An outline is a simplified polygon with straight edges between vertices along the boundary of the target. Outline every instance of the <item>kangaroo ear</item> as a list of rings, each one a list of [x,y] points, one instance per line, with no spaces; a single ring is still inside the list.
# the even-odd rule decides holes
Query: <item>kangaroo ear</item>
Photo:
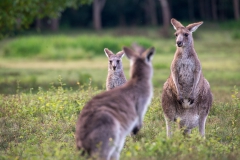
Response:
[[[186,28],[191,32],[192,32],[196,31],[199,26],[203,24],[203,22],[196,22],[198,23],[193,23],[188,25]]]
[[[110,58],[111,55],[115,55],[107,48],[105,48],[104,51],[107,57]]]
[[[133,43],[132,43],[131,47],[132,45],[132,47],[136,52],[141,54],[145,51],[147,50],[143,47],[144,46],[139,45],[135,42]]]
[[[153,56],[155,52],[155,48],[153,47],[152,47],[148,49],[143,53],[143,57],[144,55],[147,61],[151,61],[152,60],[152,56]]]
[[[175,30],[177,30],[179,28],[184,27],[180,22],[173,18],[171,20],[171,24],[172,24]]]
[[[123,47],[123,50],[127,57],[127,58],[131,60],[135,58],[133,57],[135,57],[139,56],[131,49],[127,47]]]
[[[122,58],[124,55],[124,51],[119,51],[116,55],[120,58]]]

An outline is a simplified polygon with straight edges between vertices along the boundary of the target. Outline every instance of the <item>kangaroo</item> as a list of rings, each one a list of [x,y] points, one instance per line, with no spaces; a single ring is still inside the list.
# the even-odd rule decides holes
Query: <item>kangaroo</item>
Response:
[[[126,136],[130,134],[133,130],[135,135],[142,126],[144,116],[151,101],[153,93],[152,80],[153,70],[151,60],[155,50],[153,47],[140,54],[126,47],[123,48],[123,49],[128,59],[130,59],[130,80],[123,85],[99,94],[94,97],[85,105],[80,114],[76,124],[76,131],[75,135],[77,148],[83,150],[83,152],[87,152],[90,157],[94,157],[100,159],[107,159],[105,160],[113,159],[118,160],[125,141]]]
[[[110,49],[105,48],[104,51],[106,55],[107,56],[109,61],[108,66],[108,75],[106,81],[106,90],[109,90],[122,85],[127,81],[125,76],[124,73],[122,65],[122,57],[124,56],[124,52],[122,51],[118,52],[116,55],[109,50]]]
[[[171,23],[176,31],[175,33],[176,39],[176,46],[177,48],[175,53],[174,58],[171,64],[171,73],[168,79],[164,84],[162,94],[162,106],[166,123],[167,132],[167,136],[170,137],[172,133],[171,132],[171,122],[175,121],[179,122],[179,128],[184,128],[184,134],[190,134],[192,129],[197,126],[202,137],[205,135],[205,125],[208,114],[210,109],[212,105],[212,95],[209,82],[205,79],[202,73],[201,65],[196,52],[194,49],[192,33],[204,22],[192,23],[185,27],[179,22],[175,19],[171,19]]]

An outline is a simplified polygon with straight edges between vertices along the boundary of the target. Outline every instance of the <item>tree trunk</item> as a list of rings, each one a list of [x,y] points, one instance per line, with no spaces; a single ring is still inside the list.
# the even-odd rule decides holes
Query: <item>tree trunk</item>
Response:
[[[226,5],[223,0],[220,0],[219,3],[219,16],[221,21],[224,21],[225,19],[225,5]]]
[[[150,20],[150,24],[154,26],[158,25],[157,24],[157,18],[156,9],[156,5],[155,0],[147,0],[148,5],[147,9],[148,7],[147,11],[148,9],[147,13],[148,12]]]
[[[211,13],[210,9],[212,8],[210,8],[211,2],[208,0],[202,0],[204,1],[205,15],[205,19],[210,20],[211,18]]]
[[[234,16],[235,20],[239,20],[239,0],[233,0]]]
[[[194,4],[193,0],[188,0],[188,5],[189,11],[188,9],[189,13],[188,11],[189,16],[189,19],[192,21],[194,21]]]
[[[205,19],[205,15],[204,2],[203,0],[199,0],[199,5],[200,15],[201,19]]]
[[[42,20],[38,18],[36,20],[36,30],[39,31],[42,29]]]
[[[218,20],[217,11],[217,7],[216,0],[211,0],[212,10],[212,16],[214,21],[217,21]]]
[[[51,30],[54,31],[58,31],[59,27],[59,19],[57,18],[52,18],[51,21]]]
[[[93,17],[94,29],[98,31],[102,29],[101,16],[101,12],[104,6],[105,2],[105,0],[93,0]]]
[[[163,21],[163,26],[162,35],[165,37],[169,37],[169,33],[168,31],[170,23],[170,12],[168,2],[167,0],[159,0],[160,2],[160,4],[162,9],[162,13],[163,19],[162,17]]]
[[[21,29],[21,25],[22,21],[21,18],[17,18],[16,21],[16,27],[19,31]]]
[[[120,13],[119,23],[121,27],[125,27],[126,25],[126,19],[124,14],[122,13]]]

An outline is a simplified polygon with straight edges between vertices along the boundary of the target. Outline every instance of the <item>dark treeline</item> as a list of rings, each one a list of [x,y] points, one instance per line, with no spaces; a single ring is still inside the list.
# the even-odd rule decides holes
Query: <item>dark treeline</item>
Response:
[[[85,28],[99,30],[103,28],[114,27],[145,26],[161,26],[163,33],[167,35],[167,31],[169,27],[171,17],[175,18],[183,22],[186,21],[190,22],[202,20],[203,21],[220,22],[230,20],[239,20],[239,0],[50,0],[23,0],[25,1],[14,0],[8,1],[0,1],[0,39],[17,31],[30,28],[40,30],[50,29],[54,31],[58,30],[60,28]]]
[[[93,0],[92,4],[84,5],[76,9],[69,8],[65,10],[62,14],[58,19],[48,20],[47,21],[53,29],[57,29],[59,24],[62,27],[77,28],[81,27],[92,28],[99,30],[105,27],[133,26],[160,25],[164,25],[164,23],[169,23],[169,19],[173,17],[182,21],[195,21],[199,20],[221,22],[219,21],[234,20],[239,20],[239,0],[119,0]],[[39,22],[35,23],[39,25]],[[44,19],[42,23],[44,24]],[[37,25],[37,27],[41,27]]]

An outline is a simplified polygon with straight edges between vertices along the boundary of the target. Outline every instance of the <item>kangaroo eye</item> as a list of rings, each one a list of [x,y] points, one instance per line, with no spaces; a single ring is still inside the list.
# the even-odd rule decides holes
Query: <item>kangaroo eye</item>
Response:
[[[110,59],[109,63],[112,64],[112,61]]]
[[[178,35],[176,32],[175,36],[177,37]]]
[[[187,37],[188,37],[188,33],[185,33],[184,36]]]
[[[117,64],[118,63],[121,61],[117,60]]]

